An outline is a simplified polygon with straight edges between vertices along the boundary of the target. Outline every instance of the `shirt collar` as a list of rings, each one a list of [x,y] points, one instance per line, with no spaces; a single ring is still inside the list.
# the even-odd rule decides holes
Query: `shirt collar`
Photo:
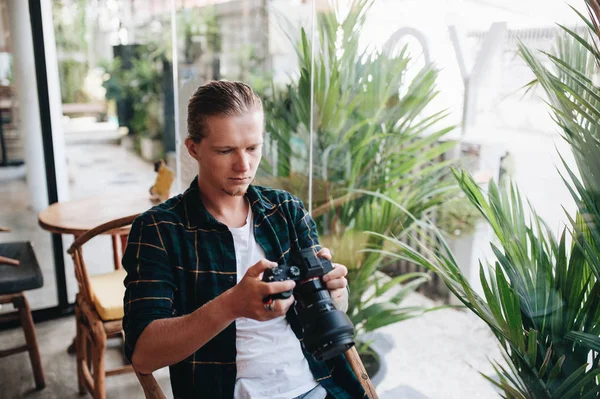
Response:
[[[189,225],[189,227],[194,227],[203,226],[203,228],[209,227],[228,230],[227,226],[218,221],[208,212],[200,198],[200,193],[198,183],[198,175],[192,181],[188,189],[184,192],[183,197],[184,203]],[[260,186],[250,184],[245,195],[250,202],[254,218],[264,215],[266,211],[274,209],[276,205],[271,202],[262,195]]]

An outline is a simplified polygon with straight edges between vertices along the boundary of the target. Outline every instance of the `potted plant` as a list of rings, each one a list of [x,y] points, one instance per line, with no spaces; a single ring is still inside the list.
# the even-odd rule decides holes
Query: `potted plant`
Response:
[[[131,67],[127,69],[123,68],[121,57],[117,57],[111,62],[105,62],[104,66],[107,76],[103,85],[106,89],[106,97],[118,102],[124,99],[130,100],[132,105],[131,110],[131,115],[127,122],[130,133],[136,137],[137,147],[142,157],[148,161],[154,161],[162,157],[164,152],[162,138],[164,127],[162,107],[162,72],[160,60],[160,56],[151,56],[141,59],[130,59]]]
[[[133,61],[132,68],[126,72],[125,78],[128,82],[127,89],[129,97],[134,99],[133,107],[134,113],[131,121],[131,125],[135,132],[138,133],[140,142],[140,150],[142,158],[149,161],[154,161],[162,156],[162,135],[163,131],[161,91],[162,78],[160,64],[150,58],[146,58]]]
[[[600,90],[593,82],[600,58],[595,42],[589,38],[599,36],[600,1],[588,0],[591,20],[579,13],[588,29],[587,35],[583,36],[565,27],[553,53],[546,53],[550,66],[544,64],[526,46],[520,45],[520,53],[537,77],[535,84],[541,85],[548,96],[554,118],[572,149],[577,162],[576,172],[563,162],[566,171],[563,178],[577,206],[576,214],[567,214],[570,224],[557,239],[531,208],[528,212],[517,188],[511,184],[497,186],[492,183],[486,196],[467,173],[456,171],[455,176],[462,190],[493,229],[496,239],[491,245],[496,258],[492,265],[479,267],[484,296],[479,296],[463,276],[442,235],[438,235],[442,248],[426,257],[392,237],[385,239],[397,247],[396,256],[409,259],[438,273],[456,296],[491,328],[504,352],[506,365],[495,363],[496,378],[487,377],[507,398],[595,398],[599,396],[600,353],[600,185],[598,178],[600,167],[600,143],[598,132]]]
[[[135,112],[132,124],[139,130],[140,154],[142,158],[148,161],[155,161],[164,157],[164,149],[162,137],[162,124],[160,119],[161,113],[161,103],[155,98],[141,102],[146,107],[142,110],[138,110],[142,105],[135,104],[134,108]],[[138,126],[138,121],[141,121]]]
[[[392,197],[401,208],[417,218],[430,212],[454,194],[456,187],[446,178],[448,162],[440,159],[456,143],[443,139],[454,127],[444,123],[446,112],[430,112],[428,107],[437,93],[435,86],[438,71],[431,65],[422,68],[410,82],[405,80],[406,71],[411,65],[409,54],[405,51],[396,56],[372,50],[359,50],[359,37],[373,0],[356,0],[351,3],[347,14],[332,10],[318,14],[318,43],[312,43],[302,28],[299,42],[295,42],[299,64],[300,76],[284,88],[270,87],[262,96],[265,100],[267,132],[276,145],[276,155],[268,159],[262,172],[264,176],[275,170],[277,175],[271,178],[283,186],[297,187],[304,171],[293,167],[301,155],[293,151],[295,139],[307,144],[312,110],[314,122],[314,159],[322,161],[327,158],[327,168],[320,162],[315,165],[312,214],[320,230],[323,245],[331,247],[335,261],[345,264],[349,269],[350,300],[348,313],[357,328],[358,348],[363,358],[372,357],[369,334],[382,327],[423,313],[426,309],[401,307],[402,300],[428,278],[426,273],[416,273],[390,279],[379,271],[385,264],[385,256],[375,253],[373,249],[384,249],[384,240],[378,236],[365,234],[369,230],[404,237],[417,226],[404,212],[386,202],[384,197]],[[319,46],[320,50],[313,69],[311,65],[312,46]],[[307,188],[302,191],[293,191],[307,203]],[[314,72],[314,103],[311,103],[311,76]],[[343,52],[336,46],[344,42]]]

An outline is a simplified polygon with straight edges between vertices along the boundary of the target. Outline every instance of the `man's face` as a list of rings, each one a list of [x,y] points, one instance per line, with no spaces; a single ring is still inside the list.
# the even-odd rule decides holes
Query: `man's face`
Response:
[[[197,160],[199,166],[201,185],[216,191],[220,191],[232,196],[240,196],[245,194],[248,187],[254,177],[262,156],[263,132],[263,122],[264,116],[262,111],[251,111],[238,116],[211,117],[206,121],[208,133],[198,144],[189,139],[186,140],[186,145],[191,156]]]

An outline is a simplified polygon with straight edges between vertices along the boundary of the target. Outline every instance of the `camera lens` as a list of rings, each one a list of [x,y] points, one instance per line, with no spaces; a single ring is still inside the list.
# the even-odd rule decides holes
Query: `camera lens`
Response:
[[[343,353],[354,345],[354,326],[345,313],[335,308],[328,290],[323,285],[318,277],[298,284],[294,291],[297,300],[296,309],[301,322],[304,328],[304,342],[307,350],[313,354],[317,360],[326,360]]]

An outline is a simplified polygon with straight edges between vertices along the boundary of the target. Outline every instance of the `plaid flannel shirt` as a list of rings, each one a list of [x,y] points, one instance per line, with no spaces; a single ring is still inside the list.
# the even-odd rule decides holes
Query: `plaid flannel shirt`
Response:
[[[122,263],[126,270],[123,326],[125,333],[125,353],[130,361],[137,340],[146,326],[155,320],[189,314],[235,285],[237,280],[235,252],[233,238],[227,226],[217,221],[206,209],[200,200],[197,179],[194,180],[187,191],[145,212],[133,222]],[[291,250],[300,247],[320,248],[315,224],[299,199],[285,191],[251,185],[246,195],[251,204],[254,219],[255,237],[268,259],[282,264],[288,260]],[[175,398],[233,398],[236,379],[236,328],[234,322],[188,358],[170,367],[171,383]],[[328,397],[339,399],[362,398],[366,395],[343,354],[326,362],[319,362],[305,350],[302,340],[302,328],[293,307],[286,316],[301,345],[315,379],[329,392]]]

